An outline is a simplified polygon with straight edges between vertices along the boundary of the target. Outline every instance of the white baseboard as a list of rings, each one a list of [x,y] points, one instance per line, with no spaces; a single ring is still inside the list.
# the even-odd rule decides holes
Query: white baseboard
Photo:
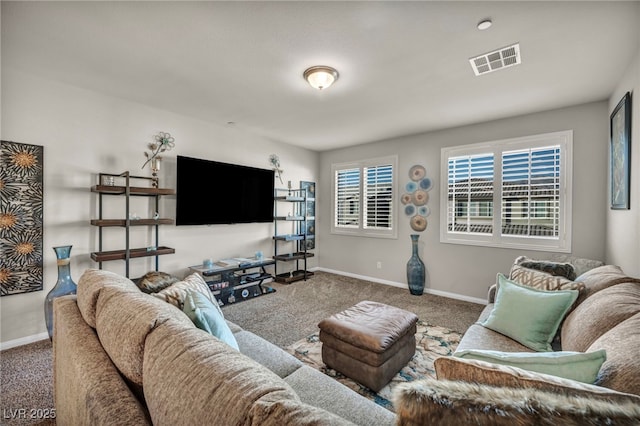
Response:
[[[351,273],[347,272],[329,269],[327,268],[317,267],[312,269],[314,271],[321,271],[349,277],[369,281],[383,284],[405,289],[408,289],[407,284],[403,283],[366,276]],[[444,291],[436,290],[425,288],[424,292],[430,294],[468,302],[486,305],[487,304],[487,300]]]
[[[38,334],[24,337],[4,342],[0,342],[0,351],[36,342],[42,340],[49,339],[48,332],[43,332]]]

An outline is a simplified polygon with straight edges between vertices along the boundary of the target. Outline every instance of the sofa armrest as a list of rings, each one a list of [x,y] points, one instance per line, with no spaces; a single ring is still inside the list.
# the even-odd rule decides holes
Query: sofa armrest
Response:
[[[597,399],[593,400],[587,395],[577,396],[570,394],[535,389],[502,387],[462,381],[438,380],[430,378],[401,384],[394,389],[392,398],[397,417],[397,425],[407,426],[422,425],[458,425],[463,424],[486,425],[556,425],[637,424],[640,420],[640,406],[630,401],[620,403]]]
[[[495,302],[495,298],[497,290],[497,284],[494,284],[490,286],[488,290],[488,304],[492,304]]]

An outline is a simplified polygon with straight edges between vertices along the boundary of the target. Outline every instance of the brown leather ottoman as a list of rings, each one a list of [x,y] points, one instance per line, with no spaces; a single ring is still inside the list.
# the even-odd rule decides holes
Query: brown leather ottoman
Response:
[[[415,353],[416,343],[415,339],[417,316],[410,312],[377,302],[363,301],[344,311],[333,315],[321,321],[318,325],[320,329],[319,337],[322,342],[322,359],[326,365],[377,392],[383,387],[405,366]]]

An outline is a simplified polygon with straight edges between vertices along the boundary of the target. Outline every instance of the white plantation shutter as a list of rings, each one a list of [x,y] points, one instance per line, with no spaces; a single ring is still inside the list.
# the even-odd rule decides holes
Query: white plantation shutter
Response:
[[[333,200],[333,207],[332,233],[384,238],[396,238],[397,234],[395,213],[396,191],[395,175],[397,166],[397,156],[381,158],[341,164],[332,164],[332,172],[334,177]]]
[[[544,147],[502,152],[502,195],[501,200],[502,222],[502,235],[517,235],[525,237],[550,237],[557,238],[559,234],[559,213],[561,197],[560,178],[560,146]]]
[[[441,153],[442,172],[441,187],[441,215],[447,219],[441,221],[440,242],[549,251],[569,252],[571,248],[571,172],[573,131],[563,131],[552,133],[463,146],[442,148]]]
[[[358,228],[359,224],[360,210],[360,170],[356,168],[335,171],[335,212],[334,214],[336,227]]]
[[[393,166],[390,164],[378,166],[364,167],[364,173],[365,179],[364,184],[366,201],[364,205],[364,215],[365,219],[364,228],[373,228],[390,229],[391,225],[392,207],[391,202],[392,198]]]
[[[447,180],[448,184],[447,221],[447,231],[454,232],[492,234],[493,224],[493,191],[494,165],[493,154],[489,153],[452,157],[448,159],[448,175]]]

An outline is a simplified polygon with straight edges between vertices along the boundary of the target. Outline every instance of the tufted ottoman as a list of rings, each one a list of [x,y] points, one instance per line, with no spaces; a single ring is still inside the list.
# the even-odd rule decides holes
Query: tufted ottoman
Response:
[[[322,343],[322,360],[329,367],[377,392],[383,387],[405,366],[415,353],[416,343],[415,339],[417,316],[411,312],[381,303],[363,300],[352,307],[323,320],[318,325],[320,332],[319,336]]]

